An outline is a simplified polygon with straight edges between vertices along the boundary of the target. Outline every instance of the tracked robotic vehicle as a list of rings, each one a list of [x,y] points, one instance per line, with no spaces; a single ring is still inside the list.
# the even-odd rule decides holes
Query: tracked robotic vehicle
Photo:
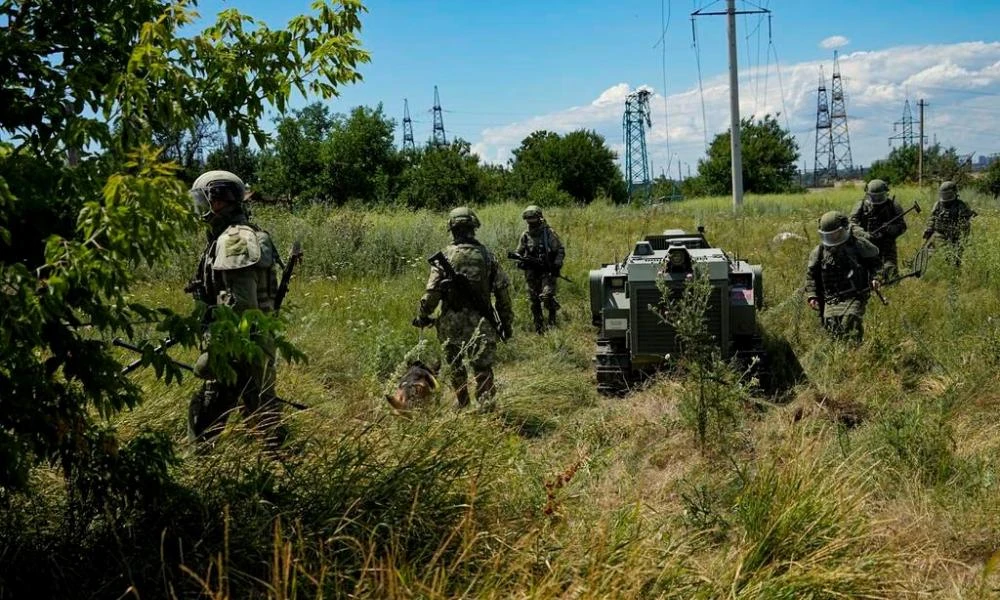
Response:
[[[758,365],[765,365],[762,336],[757,320],[757,312],[763,304],[763,275],[761,267],[730,256],[706,240],[702,226],[693,234],[673,228],[661,234],[645,236],[621,263],[607,264],[590,272],[589,279],[592,319],[598,330],[594,362],[599,393],[616,395],[626,392],[644,376],[667,364],[670,356],[678,351],[676,332],[649,307],[661,305],[663,295],[657,285],[658,280],[666,280],[672,299],[680,298],[696,272],[707,274],[712,287],[708,308],[705,315],[706,325],[724,358],[736,358],[749,365],[756,356]]]

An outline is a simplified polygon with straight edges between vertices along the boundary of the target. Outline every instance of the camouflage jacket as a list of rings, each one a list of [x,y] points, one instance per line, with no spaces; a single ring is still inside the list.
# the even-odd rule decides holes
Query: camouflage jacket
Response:
[[[275,267],[278,253],[268,233],[249,223],[244,218],[224,229],[219,236],[209,241],[200,258],[196,277],[189,288],[196,298],[212,306],[222,304],[232,306],[235,310],[258,309],[267,312],[273,310],[278,285]]]
[[[957,242],[960,238],[968,235],[971,228],[971,220],[977,213],[971,209],[966,203],[957,197],[954,201],[944,203],[939,200],[933,206],[924,237],[929,237],[935,233],[950,241]]]
[[[490,301],[491,297],[495,298],[495,308],[502,324],[513,324],[513,310],[509,292],[510,281],[495,256],[490,250],[474,239],[469,239],[446,246],[442,251],[455,271],[466,276],[472,286],[485,300]],[[457,294],[443,272],[432,267],[421,303],[420,314],[424,316],[430,316],[440,303],[442,315],[458,311],[474,311],[473,303]]]
[[[559,269],[564,265],[565,249],[558,236],[544,220],[539,228],[526,230],[521,235],[517,249],[517,253],[523,256],[540,260],[552,268]]]
[[[838,246],[830,248],[820,244],[810,254],[806,271],[805,291],[807,298],[817,298],[825,307],[824,316],[837,316],[851,312],[864,310],[864,305],[870,294],[870,283],[881,267],[878,248],[866,239],[852,235],[847,241]]]
[[[893,197],[880,204],[875,204],[866,198],[858,202],[849,216],[850,223],[862,229],[872,242],[879,246],[892,242],[903,234],[908,229],[904,218],[900,217],[904,212],[899,203]],[[871,234],[893,219],[897,219],[884,228],[876,235]]]

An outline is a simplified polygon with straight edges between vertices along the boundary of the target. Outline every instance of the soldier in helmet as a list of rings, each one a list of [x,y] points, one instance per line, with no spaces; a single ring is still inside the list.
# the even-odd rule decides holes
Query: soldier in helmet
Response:
[[[209,305],[209,319],[214,306],[227,305],[237,312],[258,308],[265,313],[273,310],[277,283],[275,268],[277,251],[268,233],[251,224],[243,203],[245,187],[241,179],[231,172],[215,170],[206,172],[197,178],[190,191],[195,204],[208,228],[206,245],[199,260],[197,276],[185,289],[199,300]],[[228,414],[237,407],[267,433],[269,444],[279,444],[283,435],[275,392],[275,373],[273,340],[256,339],[266,355],[262,361],[239,361],[231,365],[236,373],[236,380],[230,383],[215,379],[209,367],[210,357],[207,351],[196,361],[196,375],[205,380],[189,405],[188,422],[189,436],[196,441],[210,440],[218,435]]]
[[[907,227],[901,207],[894,197],[890,198],[888,194],[888,185],[883,180],[874,179],[867,183],[865,197],[854,207],[849,219],[851,224],[861,229],[871,242],[878,248],[882,264],[881,274],[884,279],[890,279],[898,273],[897,239],[906,231]]]
[[[838,211],[829,211],[819,219],[819,231],[821,242],[810,254],[807,267],[805,289],[808,303],[811,308],[820,311],[821,322],[826,329],[836,336],[860,342],[863,335],[863,318],[871,291],[879,289],[880,285],[877,275],[881,267],[878,248],[862,236],[854,235],[847,216]]]
[[[971,220],[977,213],[970,208],[964,201],[959,198],[957,185],[950,181],[944,181],[939,188],[939,199],[933,206],[927,227],[924,232],[923,238],[930,241],[931,245],[936,247],[943,246],[949,249],[952,261],[956,266],[960,263],[963,239],[970,233],[971,225]]]
[[[418,316],[412,323],[421,328],[436,322],[430,317],[440,304],[441,311],[436,323],[438,337],[442,342],[447,361],[452,367],[451,383],[456,391],[458,405],[465,408],[470,402],[467,371],[464,363],[467,358],[474,372],[477,399],[481,406],[488,407],[495,392],[493,366],[498,335],[506,339],[512,334],[513,314],[509,291],[509,281],[495,255],[475,238],[475,230],[481,225],[473,209],[460,206],[449,213],[448,227],[454,242],[441,250],[454,270],[465,276],[474,292],[489,305],[492,295],[499,320],[499,331],[494,330],[472,300],[458,292],[439,268],[432,268],[424,294],[419,303]]]
[[[545,220],[540,207],[530,204],[522,213],[523,220],[527,223],[528,229],[521,234],[516,253],[531,260],[519,262],[517,267],[524,270],[534,326],[537,333],[543,333],[546,324],[543,318],[543,303],[548,313],[548,326],[554,326],[559,305],[555,297],[557,284],[564,261],[565,251],[560,239]]]

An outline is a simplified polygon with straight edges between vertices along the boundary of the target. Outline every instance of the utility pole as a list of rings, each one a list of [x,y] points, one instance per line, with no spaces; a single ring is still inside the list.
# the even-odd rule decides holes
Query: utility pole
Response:
[[[433,123],[432,144],[436,146],[442,146],[447,144],[443,120],[443,111],[440,103],[437,85],[434,85]]]
[[[651,170],[647,154],[646,137],[646,129],[651,127],[651,120],[649,103],[650,91],[646,89],[641,89],[627,95],[623,117],[623,133],[625,148],[625,172],[627,187],[628,201],[633,202],[640,194],[648,203],[651,191],[650,174]]]
[[[815,131],[815,143],[812,186],[817,187],[825,180],[836,174],[836,164],[833,158],[831,130],[831,123],[826,85],[822,67],[821,65],[817,93],[817,113]]]
[[[727,15],[727,30],[729,63],[731,146],[732,195],[734,211],[738,211],[742,208],[743,194],[742,167],[740,129],[737,47],[736,32],[736,15],[765,13],[770,14],[770,10],[764,9],[737,11],[735,7],[735,0],[727,0],[727,8],[725,12],[703,12],[699,9],[691,13],[692,17],[703,15]]]
[[[919,114],[919,141],[918,164],[918,187],[922,188],[923,170],[924,135],[924,108],[929,105],[922,99],[918,100]]]
[[[841,173],[848,178],[852,175],[853,165],[849,138],[845,100],[837,50],[834,50],[834,61],[831,90],[831,101],[830,110],[832,157],[834,164],[834,173]]]
[[[889,138],[890,146],[893,140],[901,140],[903,149],[914,144],[913,121],[910,105],[908,99],[906,99],[904,105],[902,120],[894,123],[893,128],[894,132],[900,131]]]
[[[415,150],[415,145],[412,127],[412,119],[411,119],[408,107],[408,100],[404,98],[403,136],[402,147],[403,150]]]

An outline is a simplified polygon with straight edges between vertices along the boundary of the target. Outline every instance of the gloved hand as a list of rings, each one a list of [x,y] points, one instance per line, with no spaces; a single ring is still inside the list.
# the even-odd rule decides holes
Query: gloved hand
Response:
[[[412,325],[419,328],[424,328],[429,326],[433,324],[434,320],[427,316],[422,315],[413,319],[411,322]]]
[[[502,340],[507,340],[512,337],[513,333],[512,323],[500,323],[499,334]]]

